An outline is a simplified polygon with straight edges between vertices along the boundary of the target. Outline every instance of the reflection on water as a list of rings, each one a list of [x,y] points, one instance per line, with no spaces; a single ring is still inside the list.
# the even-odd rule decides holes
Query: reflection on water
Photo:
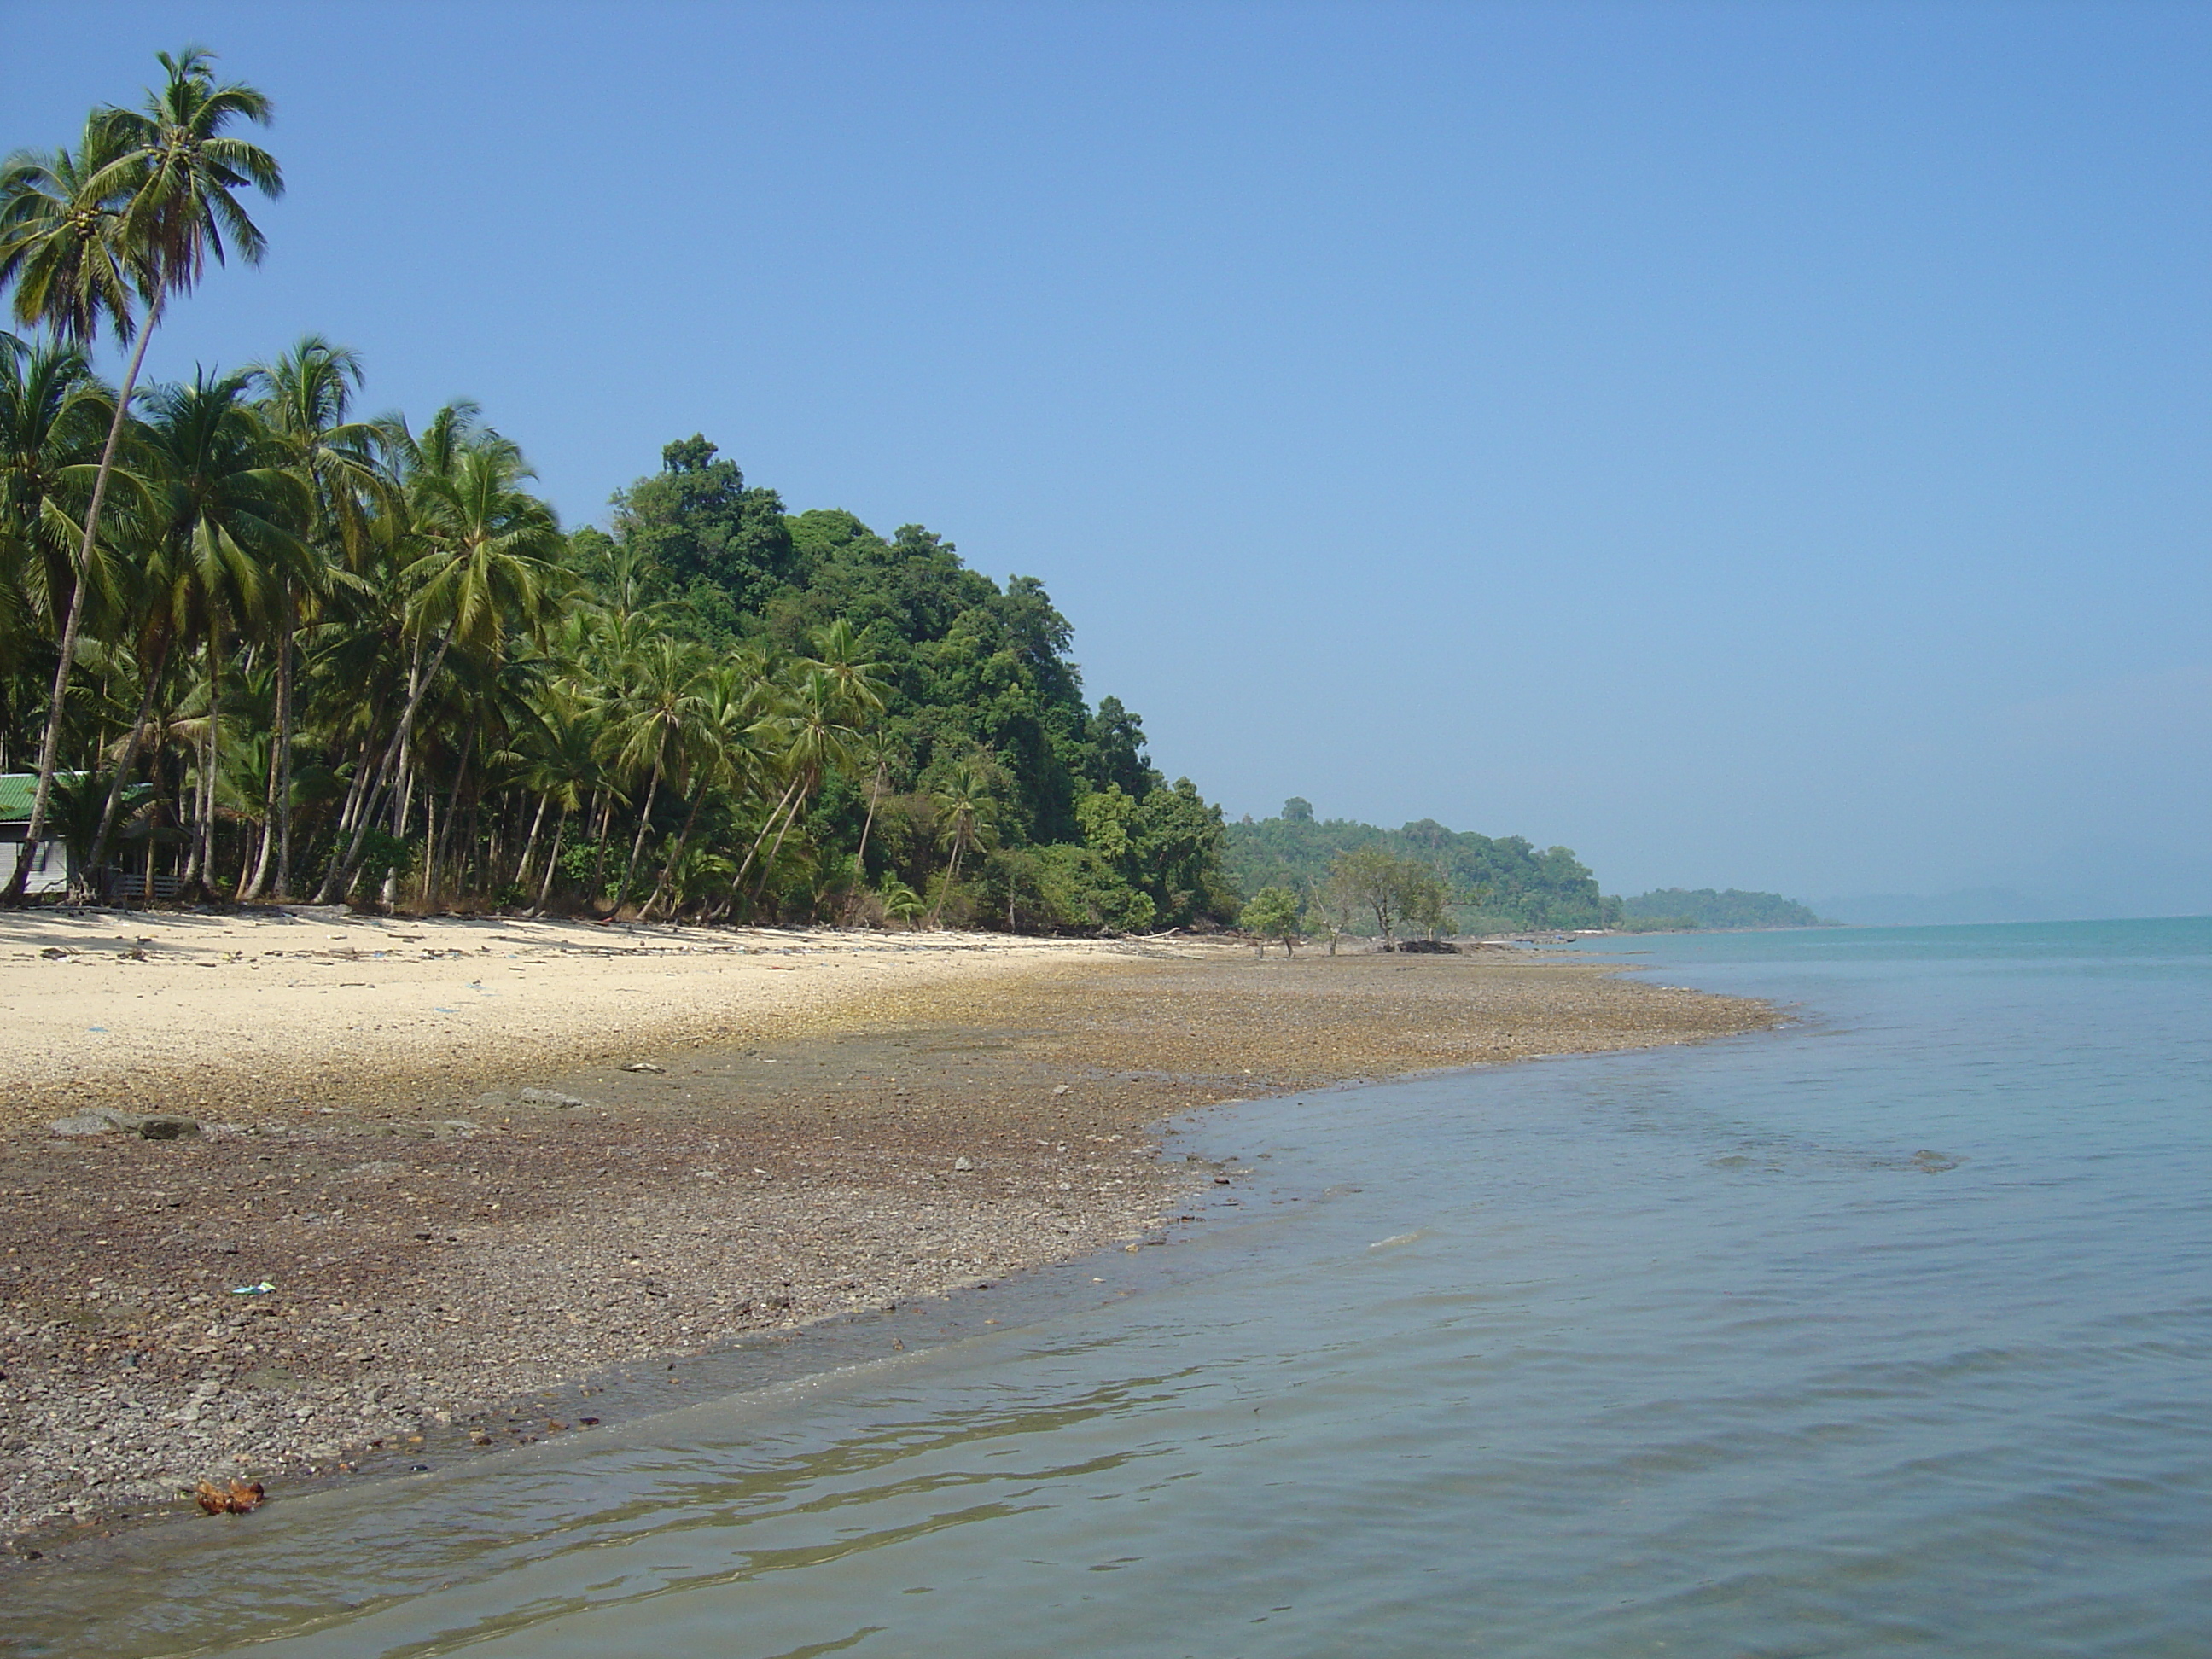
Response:
[[[1182,1278],[1146,1295],[432,1476],[278,1504],[247,1523],[179,1527],[100,1576],[25,1575],[7,1621],[19,1652],[296,1656],[1030,1655],[2197,1654],[2207,1652],[2203,1376],[2212,1353],[2212,1115],[2207,1111],[2212,923],[1784,934],[1658,943],[1662,977],[1805,1000],[1809,1018],[1794,1030],[1690,1050],[1568,1060],[1241,1108],[1187,1131],[1198,1150],[1270,1153],[1267,1181],[1180,1256]]]

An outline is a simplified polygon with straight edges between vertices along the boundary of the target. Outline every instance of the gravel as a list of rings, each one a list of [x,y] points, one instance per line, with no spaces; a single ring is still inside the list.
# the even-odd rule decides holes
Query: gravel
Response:
[[[260,1479],[273,1495],[434,1447],[482,1450],[590,1426],[573,1400],[546,1419],[542,1395],[619,1366],[702,1353],[848,1313],[908,1304],[1151,1235],[1193,1188],[1224,1179],[1208,1167],[1164,1164],[1146,1126],[1190,1107],[1406,1071],[1725,1036],[1778,1023],[1767,1006],[1639,984],[1587,966],[1473,957],[1252,958],[1221,946],[1164,957],[1087,958],[836,1005],[774,1034],[617,1054],[541,1075],[270,1077],[251,1101],[204,1114],[198,1136],[59,1135],[39,1121],[0,1139],[0,1528],[23,1553],[131,1518],[177,1512],[198,1480]]]

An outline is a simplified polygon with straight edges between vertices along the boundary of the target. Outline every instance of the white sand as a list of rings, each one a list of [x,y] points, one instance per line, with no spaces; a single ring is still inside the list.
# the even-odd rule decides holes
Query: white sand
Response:
[[[0,914],[0,1121],[15,1121],[73,1101],[116,1102],[188,1112],[221,1110],[319,1090],[346,1093],[394,1079],[462,1080],[496,1071],[519,1080],[582,1060],[653,1060],[656,1044],[735,1040],[889,1015],[894,994],[928,985],[1142,957],[1220,951],[1196,944],[1013,939],[986,934],[685,928],[498,918],[378,918],[317,908],[240,915],[33,911]]]

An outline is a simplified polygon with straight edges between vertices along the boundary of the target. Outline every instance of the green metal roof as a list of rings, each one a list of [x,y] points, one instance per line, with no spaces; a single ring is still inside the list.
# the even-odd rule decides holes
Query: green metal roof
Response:
[[[28,823],[35,795],[37,775],[33,773],[0,774],[0,823]],[[57,772],[57,780],[76,781],[82,774]]]

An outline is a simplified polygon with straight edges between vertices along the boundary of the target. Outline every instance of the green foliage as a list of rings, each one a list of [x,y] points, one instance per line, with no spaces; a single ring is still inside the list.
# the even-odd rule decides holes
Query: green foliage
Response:
[[[406,877],[414,869],[420,848],[416,843],[372,826],[366,833],[362,852],[357,866],[356,890],[374,894],[388,878]]]
[[[1630,932],[1808,927],[1839,925],[1820,917],[1812,908],[1774,893],[1734,890],[1684,890],[1677,888],[1655,890],[1622,900],[1623,924]]]
[[[716,458],[717,447],[696,434],[663,447],[663,470],[616,495],[614,522],[617,539],[649,559],[676,592],[687,596],[710,635],[732,636],[793,570],[795,550],[781,501],[774,490],[748,487],[736,464]]]
[[[684,599],[674,625],[706,640],[732,636],[774,654],[810,652],[837,625],[868,661],[882,702],[857,746],[824,767],[808,833],[865,859],[866,881],[931,895],[924,915],[943,920],[965,909],[982,925],[1116,932],[1225,919],[1236,911],[1237,890],[1221,866],[1225,842],[1220,815],[1186,780],[1169,785],[1147,759],[1141,720],[1111,696],[1089,709],[1070,651],[1073,631],[1035,578],[1011,577],[1004,588],[963,564],[952,543],[915,524],[886,538],[839,508],[782,515],[772,491],[745,489],[738,470],[696,438],[668,447],[664,471],[619,495],[613,538],[579,539],[595,577],[628,556]]]
[[[1301,932],[1304,902],[1297,890],[1285,886],[1271,886],[1256,892],[1246,902],[1239,918],[1239,925],[1245,932],[1263,939],[1279,940],[1289,952]]]
[[[1151,928],[1158,919],[1158,908],[1152,896],[1133,885],[1097,849],[1086,845],[1059,844],[1039,849],[1039,890],[1063,928],[1117,933],[1141,933]]]
[[[1398,855],[1377,842],[1342,852],[1333,860],[1327,885],[1340,910],[1371,916],[1387,951],[1399,930],[1407,926],[1425,929],[1431,939],[1450,925],[1448,889],[1433,868],[1419,859]]]
[[[1294,797],[1276,818],[1226,825],[1225,868],[1245,890],[1283,885],[1316,900],[1323,894],[1338,859],[1369,848],[1389,859],[1418,866],[1442,888],[1441,896],[1401,884],[1392,905],[1393,927],[1409,900],[1419,911],[1413,924],[1425,930],[1496,926],[1516,927],[1595,927],[1612,925],[1618,916],[1618,902],[1603,896],[1592,873],[1565,847],[1540,850],[1522,836],[1493,837],[1451,830],[1432,820],[1420,820],[1395,831],[1351,820],[1316,820],[1309,802]],[[1380,931],[1370,902],[1362,898],[1346,913],[1361,912]]]
[[[189,894],[334,897],[394,885],[409,905],[517,903],[715,919],[842,918],[1108,932],[1225,921],[1238,907],[1219,810],[1151,764],[1140,720],[1111,696],[1087,704],[1067,623],[1034,577],[996,582],[963,565],[952,542],[912,523],[885,537],[837,508],[792,514],[699,434],[665,447],[660,470],[615,496],[609,527],[563,531],[519,448],[465,400],[437,410],[418,431],[403,418],[351,419],[364,368],[352,351],[314,334],[255,368],[136,392],[137,353],[118,390],[99,382],[81,345],[103,332],[142,348],[169,303],[229,252],[257,263],[264,245],[241,198],[283,188],[274,159],[223,130],[267,119],[266,98],[216,80],[204,52],[162,59],[167,79],[138,112],[95,111],[78,149],[16,155],[0,171],[0,279],[47,346],[0,335],[0,757],[43,750],[33,817],[56,806],[92,858],[141,827]],[[52,775],[110,766],[129,789],[52,792]]]

